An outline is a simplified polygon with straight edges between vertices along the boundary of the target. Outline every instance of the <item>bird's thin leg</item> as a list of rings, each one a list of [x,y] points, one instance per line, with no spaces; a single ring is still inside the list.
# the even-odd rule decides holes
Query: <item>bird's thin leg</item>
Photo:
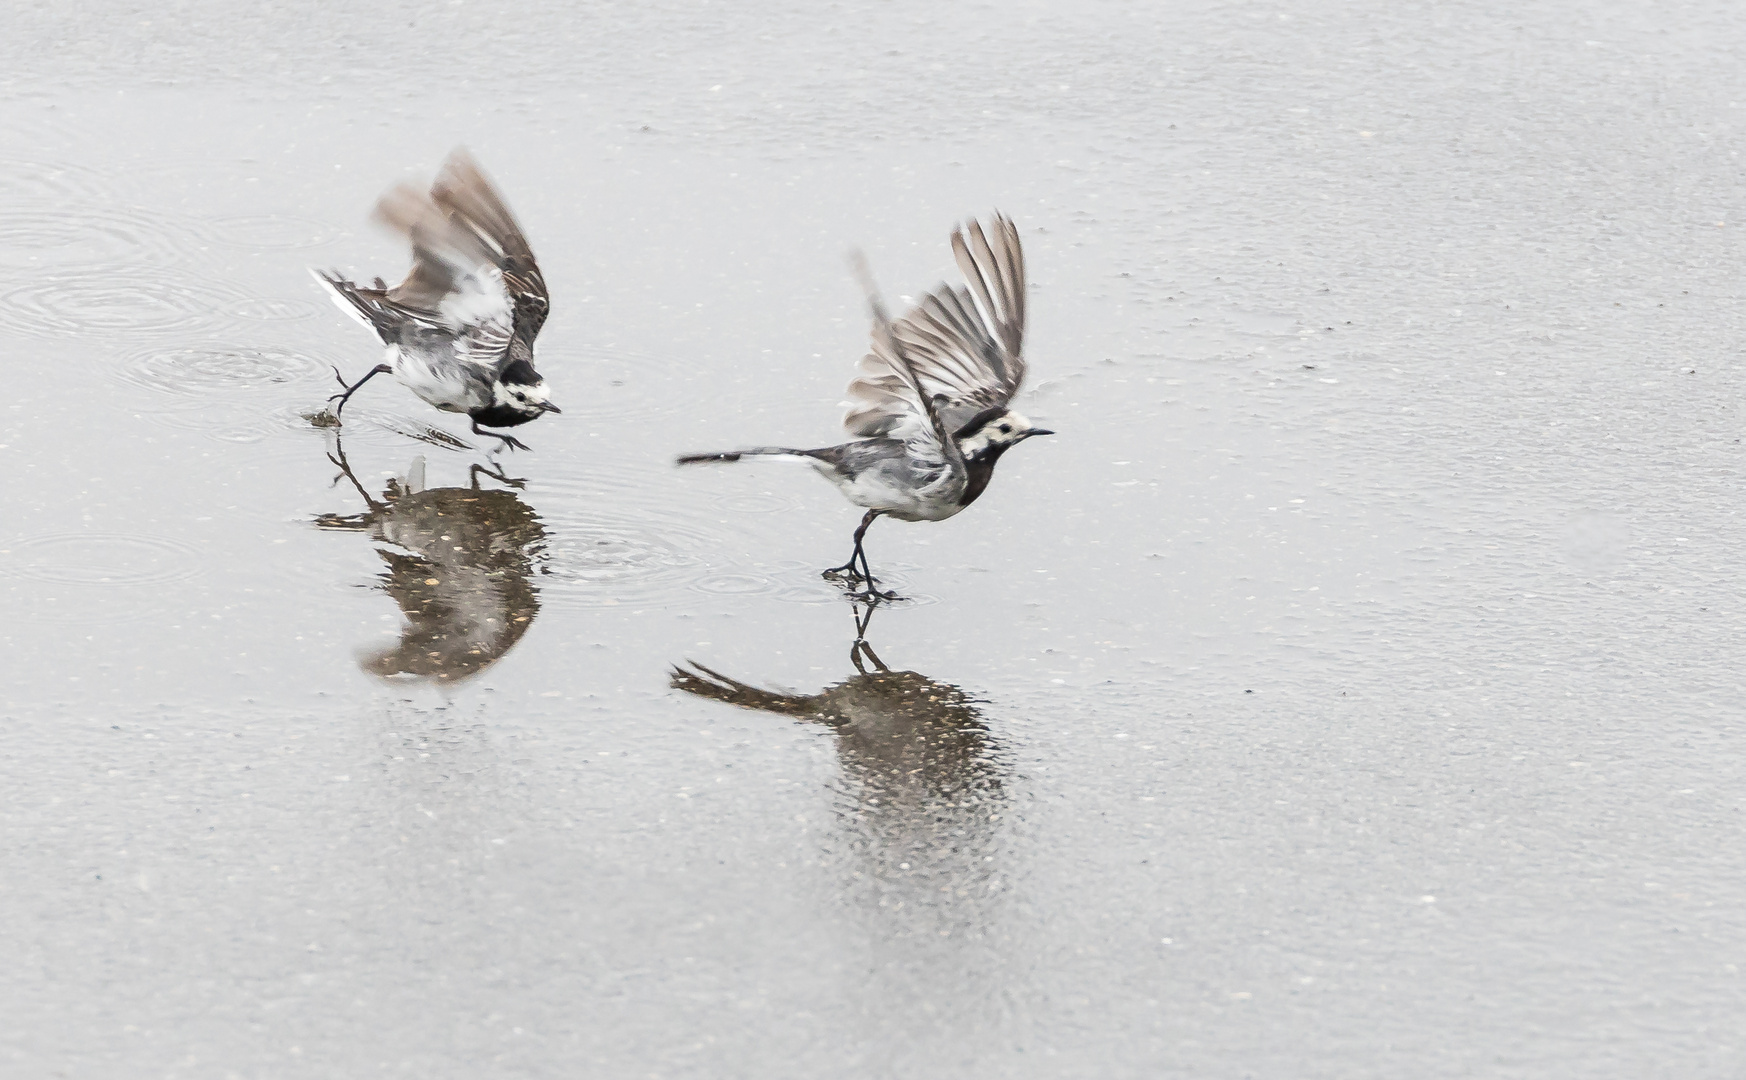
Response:
[[[871,524],[880,514],[880,510],[869,510],[854,534],[854,548],[850,559],[843,566],[831,568],[823,572],[824,576],[831,577],[845,576],[851,582],[864,580],[871,584],[874,580],[871,575],[863,547],[864,536]]]
[[[488,436],[498,438],[501,442],[496,452],[500,452],[506,448],[513,450],[530,450],[528,446],[514,437],[481,429],[476,419],[472,424],[473,433],[480,436]]]
[[[338,398],[339,403],[334,409],[334,417],[338,419],[346,403],[353,394],[372,378],[379,374],[392,372],[392,368],[386,364],[378,364],[354,384],[347,386],[336,368],[335,374],[341,385],[346,387],[342,393],[333,395],[327,400],[331,402]]]
[[[867,586],[862,596],[871,607],[882,601],[896,600],[899,596],[893,591],[880,591],[874,587],[878,580],[874,577],[862,542],[865,532],[878,511],[872,511],[864,520],[856,535],[856,552],[859,556],[862,570],[862,579]]]

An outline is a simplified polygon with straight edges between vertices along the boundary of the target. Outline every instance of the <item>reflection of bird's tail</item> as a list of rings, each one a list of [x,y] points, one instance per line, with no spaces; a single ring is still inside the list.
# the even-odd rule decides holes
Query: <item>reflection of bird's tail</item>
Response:
[[[805,715],[814,711],[816,702],[810,697],[783,694],[758,688],[723,675],[691,660],[689,667],[677,665],[671,670],[670,683],[672,687],[700,696],[743,707],[792,716]]]
[[[756,447],[736,451],[715,453],[683,455],[677,458],[677,464],[683,465],[716,462],[733,462],[747,456],[763,456],[784,457],[802,460],[813,460],[816,456],[815,451],[776,447]]]

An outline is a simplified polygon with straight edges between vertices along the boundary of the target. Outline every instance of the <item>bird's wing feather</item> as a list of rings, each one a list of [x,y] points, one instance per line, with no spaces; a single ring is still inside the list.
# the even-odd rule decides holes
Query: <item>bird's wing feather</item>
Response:
[[[955,442],[944,424],[938,409],[917,375],[909,347],[897,337],[897,327],[890,320],[863,258],[857,252],[855,266],[865,290],[872,316],[871,340],[873,350],[863,362],[864,370],[868,359],[877,360],[886,374],[880,377],[877,392],[882,399],[902,409],[892,413],[880,434],[902,440],[912,456],[923,462],[944,464],[963,460]],[[862,379],[851,384],[852,395]]]
[[[910,382],[895,363],[895,351],[881,343],[876,327],[873,350],[860,361],[861,374],[850,385],[851,408],[844,420],[849,431],[861,436],[899,435],[899,430],[919,426],[918,403],[931,404],[950,431],[983,410],[1006,405],[1022,385],[1026,367],[1022,356],[1026,288],[1022,249],[1017,229],[1005,215],[995,214],[992,244],[978,221],[953,230],[953,249],[969,286],[940,285],[891,325],[890,336],[900,345],[919,393],[910,393]]]
[[[454,217],[458,217],[497,250],[496,265],[523,321],[528,323],[526,335],[531,342],[549,311],[549,291],[521,227],[498,191],[468,152],[458,147],[450,156],[432,188],[432,200]]]
[[[384,294],[383,302],[414,321],[449,331],[459,361],[498,373],[511,362],[510,343],[519,330],[530,343],[550,309],[545,284],[523,235],[497,191],[464,150],[456,150],[428,194],[404,184],[392,189],[377,202],[376,219],[410,239],[414,265],[405,280]]]

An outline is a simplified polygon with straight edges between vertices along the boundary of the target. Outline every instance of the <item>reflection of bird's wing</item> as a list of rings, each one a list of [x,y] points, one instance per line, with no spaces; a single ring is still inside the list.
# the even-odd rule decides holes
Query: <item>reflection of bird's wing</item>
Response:
[[[457,681],[473,675],[503,656],[524,634],[538,605],[526,579],[503,578],[480,567],[439,561],[378,549],[389,569],[383,588],[398,602],[407,618],[399,645],[364,658],[365,666],[379,676],[410,675]]]
[[[452,488],[414,491],[409,490],[376,517],[375,532],[379,538],[404,550],[407,554],[378,549],[390,568],[383,588],[398,601],[408,620],[400,646],[369,658],[365,665],[380,675],[411,674],[454,681],[475,674],[506,653],[525,634],[540,606],[532,579],[533,561],[542,547],[544,531],[536,516],[510,492]]]
[[[849,385],[851,405],[844,424],[853,435],[905,437],[910,430],[925,428],[919,404],[902,360],[948,430],[955,433],[965,422],[986,409],[1005,406],[1021,387],[1026,370],[1022,350],[1025,316],[1025,270],[1019,233],[1011,220],[997,212],[989,235],[976,220],[952,231],[953,252],[969,286],[940,285],[892,325],[891,335],[901,347],[901,357],[875,326],[872,351],[860,362],[862,374]]]
[[[497,373],[510,363],[509,343],[519,329],[530,343],[550,310],[546,285],[520,227],[492,184],[465,150],[455,150],[428,194],[404,184],[386,193],[376,205],[376,219],[407,236],[413,248],[413,267],[405,281],[381,294],[378,302],[424,325],[447,331],[459,361]]]

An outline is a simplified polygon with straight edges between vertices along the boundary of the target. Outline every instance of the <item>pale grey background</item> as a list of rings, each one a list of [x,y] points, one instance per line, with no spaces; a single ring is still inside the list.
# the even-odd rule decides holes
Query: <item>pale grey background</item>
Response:
[[[14,5],[0,36],[0,347],[6,363],[0,526],[0,1073],[20,1077],[1734,1077],[1746,1072],[1746,855],[1741,854],[1740,529],[1742,19],[1736,5],[1521,4],[321,4],[254,7],[188,2]],[[456,690],[379,683],[355,659],[398,636],[368,538],[315,530],[315,514],[363,510],[301,415],[377,354],[304,275],[308,264],[395,275],[405,254],[363,218],[387,183],[425,179],[462,142],[494,173],[530,232],[555,298],[539,352],[564,413],[524,429],[534,452],[508,462],[548,532],[539,616],[514,652]],[[813,691],[849,676],[850,614],[815,569],[841,560],[856,513],[817,479],[783,467],[677,472],[673,452],[838,439],[836,404],[866,331],[844,252],[864,244],[889,292],[910,295],[950,273],[950,223],[998,205],[1021,223],[1033,278],[1029,414],[1062,434],[1015,450],[977,506],[944,525],[879,524],[870,551],[914,601],[878,616],[869,635],[886,661],[962,687],[982,702],[994,811],[871,815],[829,731],[668,691],[667,666],[690,657],[749,682]],[[435,416],[400,388],[374,384],[353,403],[348,455],[375,484],[426,454],[433,483],[460,483],[473,459],[405,437]]]

